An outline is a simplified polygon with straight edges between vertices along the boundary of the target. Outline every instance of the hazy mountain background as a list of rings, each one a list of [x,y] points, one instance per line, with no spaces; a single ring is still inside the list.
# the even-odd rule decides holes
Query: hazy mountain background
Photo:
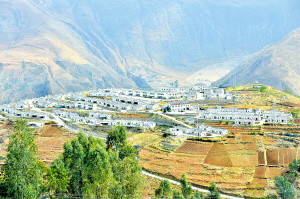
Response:
[[[252,84],[256,81],[262,84],[271,85],[278,89],[282,90],[287,89],[294,92],[295,94],[300,95],[300,28],[298,28],[282,40],[271,45],[267,46],[260,51],[256,53],[248,60],[227,75],[216,82],[215,85],[222,85],[226,86],[239,85]]]
[[[216,71],[217,77],[213,81],[224,76],[236,67],[249,56],[269,44],[279,40],[298,27],[300,22],[299,10],[300,4],[298,0],[154,0],[13,0],[0,0],[0,102],[14,101],[26,97],[34,97],[43,95],[105,87],[139,87],[148,88],[170,80],[178,79],[185,83],[202,81],[202,77],[206,76],[203,70],[212,74]]]

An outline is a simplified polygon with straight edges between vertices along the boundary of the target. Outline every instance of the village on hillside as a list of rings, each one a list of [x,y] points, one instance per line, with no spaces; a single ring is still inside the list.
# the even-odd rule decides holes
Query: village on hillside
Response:
[[[138,150],[138,161],[144,171],[171,178],[179,179],[182,173],[186,172],[191,182],[202,187],[208,187],[211,181],[216,182],[221,191],[232,195],[258,197],[275,193],[274,180],[275,175],[284,175],[288,164],[296,158],[300,159],[299,138],[300,131],[299,122],[299,98],[263,85],[257,84],[234,87],[210,87],[200,83],[190,87],[182,87],[173,82],[171,85],[148,90],[117,88],[111,88],[48,96],[25,100],[15,103],[0,105],[0,134],[3,135],[0,141],[0,157],[5,157],[5,144],[9,138],[6,132],[10,132],[12,121],[21,118],[27,120],[29,125],[38,132],[37,141],[43,162],[47,165],[58,156],[63,146],[63,141],[73,138],[78,132],[104,139],[111,128],[115,126],[124,126],[128,134],[128,142]],[[152,189],[148,194],[154,194]]]
[[[173,126],[167,131],[174,136],[195,136],[199,137],[214,136],[223,136],[229,132],[225,129],[217,128],[202,124],[201,122],[214,122],[225,121],[232,122],[233,126],[245,125],[254,126],[266,124],[282,124],[286,125],[292,122],[292,114],[276,110],[274,104],[271,110],[266,110],[247,108],[225,108],[221,106],[230,104],[231,105],[239,103],[237,97],[227,92],[225,88],[208,87],[203,84],[197,84],[191,87],[181,87],[177,86],[161,87],[151,91],[128,89],[100,89],[96,91],[91,91],[75,93],[70,93],[25,100],[18,103],[6,104],[0,106],[0,112],[3,118],[16,118],[18,117],[30,119],[30,125],[37,127],[42,126],[44,122],[51,120],[64,126],[69,122],[95,126],[117,126],[136,127],[146,129],[152,129],[157,126],[157,122],[153,119],[137,118],[127,118],[125,119],[113,117],[113,113],[119,112],[124,113],[157,114],[166,116],[166,119],[173,121]],[[176,118],[178,115],[185,118],[183,126]],[[204,109],[203,104],[211,103],[213,105]],[[170,126],[170,121],[164,125]],[[189,124],[195,124],[193,127]],[[59,118],[59,123],[56,119]]]

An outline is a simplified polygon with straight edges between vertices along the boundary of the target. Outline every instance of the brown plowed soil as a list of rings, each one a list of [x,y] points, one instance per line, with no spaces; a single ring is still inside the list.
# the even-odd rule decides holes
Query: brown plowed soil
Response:
[[[45,126],[40,132],[38,136],[37,134],[36,140],[37,146],[38,144],[40,158],[46,165],[50,165],[52,161],[58,157],[63,151],[63,144],[69,140],[74,138],[76,135],[65,131],[55,126]]]
[[[254,177],[257,178],[266,178],[267,174],[267,168],[264,166],[259,166],[258,168],[257,166],[255,172]]]
[[[227,151],[227,149],[225,145],[217,143],[214,143],[205,159],[205,163],[213,165],[218,166],[232,167],[233,165],[233,164],[229,155]]]
[[[264,155],[264,151],[258,151],[258,164],[263,165],[265,165],[266,164]]]
[[[217,166],[234,167],[239,167],[256,166],[258,165],[257,156],[257,152],[258,151],[245,148],[247,145],[246,146],[242,144],[224,144],[214,143],[214,144],[211,148],[205,159],[205,163]]]
[[[266,154],[267,156],[267,165],[272,166],[278,165],[279,161],[278,163],[278,150],[267,150]]]
[[[198,155],[207,155],[207,154],[212,146],[214,144],[212,143],[204,143],[206,142],[201,143],[192,141],[185,141],[180,147],[175,150],[176,153],[182,153]]]
[[[49,127],[44,127],[40,133],[40,136],[43,137],[60,137],[62,136],[64,132],[56,126],[47,126]]]
[[[275,178],[277,176],[281,176],[283,171],[284,171],[284,168],[280,167],[279,168],[275,167],[268,167],[267,170],[267,178]]]

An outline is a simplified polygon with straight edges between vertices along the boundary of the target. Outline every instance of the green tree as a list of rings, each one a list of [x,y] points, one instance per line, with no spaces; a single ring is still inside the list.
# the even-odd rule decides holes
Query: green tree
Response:
[[[7,178],[8,191],[8,195],[14,198],[37,198],[40,196],[42,188],[41,186],[42,182],[42,171],[39,162],[38,152],[38,148],[35,143],[35,139],[34,132],[27,126],[27,122],[24,120],[17,120],[14,124],[14,133],[10,137],[8,146],[6,159],[4,167]]]
[[[63,195],[64,194],[68,193],[68,189],[70,182],[70,180],[69,171],[66,169],[61,157],[54,160],[51,165],[47,175],[48,189],[50,193],[59,194]]]
[[[173,199],[184,199],[184,197],[181,191],[174,191],[173,194]]]
[[[0,198],[3,197],[5,198],[8,197],[8,188],[7,175],[6,175],[3,167],[0,167]]]
[[[192,188],[190,184],[191,183],[188,183],[185,173],[183,173],[181,178],[180,181],[181,185],[181,189],[182,193],[185,198],[189,198],[191,196],[192,192]]]
[[[293,186],[286,178],[280,176],[276,176],[275,180],[275,184],[277,188],[277,192],[280,197],[280,198],[285,199],[294,199],[296,194],[295,188]]]
[[[131,145],[125,145],[127,146],[123,146],[120,150],[119,153],[119,157],[120,159],[124,159],[126,157],[132,157],[134,160],[136,157],[136,152],[135,148]]]
[[[215,183],[213,182],[211,182],[211,186],[209,188],[210,193],[209,196],[210,199],[220,199],[221,198],[220,195],[219,191],[218,191]]]
[[[265,92],[267,90],[267,86],[262,85],[260,89],[260,92]]]
[[[171,112],[171,108],[168,106],[167,105],[166,110],[167,112]]]
[[[133,146],[127,145],[126,138],[126,133],[122,127],[113,129],[110,133],[110,141],[108,141],[109,147],[105,148],[102,140],[92,137],[86,137],[83,133],[79,133],[77,138],[64,144],[64,151],[62,155],[55,165],[57,167],[50,169],[53,173],[51,181],[48,183],[62,180],[61,187],[55,187],[52,183],[52,188],[53,192],[61,192],[66,193],[66,187],[69,194],[74,194],[79,197],[98,198],[111,198],[115,199],[124,198],[139,198],[141,194],[141,189],[144,181],[141,168],[139,166],[136,159],[136,152]],[[55,170],[59,168],[66,169],[69,178]]]
[[[293,162],[292,161],[289,165],[289,168],[291,172],[298,171],[298,163],[296,159],[294,159]]]
[[[168,198],[168,199],[172,198],[172,194],[173,192],[171,183],[167,180],[162,180],[159,187],[155,190],[155,197],[158,198],[164,198],[162,199]]]
[[[89,197],[90,198],[108,198],[110,186],[113,182],[113,174],[111,170],[111,166],[109,162],[109,158],[107,153],[105,149],[103,147],[97,146],[95,148],[90,151],[89,150],[87,165],[85,165],[83,177],[84,186],[83,189],[84,195]]]
[[[123,127],[118,126],[114,128],[108,133],[106,144],[107,144],[107,149],[113,149],[118,151],[121,148],[127,144],[127,140],[125,128]]]
[[[76,139],[71,142],[72,149],[71,154],[67,154],[70,156],[69,169],[68,167],[70,174],[70,193],[80,195],[82,195],[83,182],[84,162],[85,156],[84,149],[78,140],[79,139]]]
[[[138,164],[136,160],[130,157],[125,158],[119,162],[118,169],[118,175],[116,175],[116,179],[118,183],[117,185],[118,189],[122,196],[122,198],[139,198],[141,195],[141,189],[144,184],[144,176],[143,176],[141,167]]]

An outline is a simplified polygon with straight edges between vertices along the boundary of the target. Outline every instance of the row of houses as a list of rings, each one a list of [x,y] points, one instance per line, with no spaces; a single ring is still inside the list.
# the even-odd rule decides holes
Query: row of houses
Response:
[[[269,111],[264,111],[262,115],[262,117],[265,121],[265,123],[277,124],[278,123],[287,124],[291,119],[292,121],[292,114],[286,114],[283,112],[281,111],[271,110]]]
[[[151,110],[159,108],[159,107],[158,103],[149,101],[142,100],[136,99],[128,98],[117,96],[112,98],[113,101],[122,103],[126,104],[133,105],[136,110],[140,110],[143,109]]]
[[[219,128],[213,127],[207,125],[201,124],[203,123],[198,123],[196,127],[197,128],[188,128],[179,126],[175,126],[175,127],[169,129],[169,133],[174,136],[184,137],[185,136],[195,136],[199,137],[212,136],[222,136],[228,134],[228,130]]]
[[[190,102],[186,101],[174,101],[176,102],[171,102],[168,104],[168,108],[169,107],[171,112],[184,112],[190,110],[191,110],[191,106]]]
[[[137,110],[150,109],[154,109],[158,108],[158,103],[139,100],[137,99],[126,98],[117,96],[113,97],[112,100],[99,99],[95,98],[94,98],[75,95],[70,98],[75,101],[75,107],[78,108],[82,108],[88,110],[96,110],[97,108],[97,104],[104,107],[119,110]]]
[[[198,119],[211,120],[215,120],[219,121],[221,120],[234,122],[235,124],[242,125],[259,125],[263,123],[270,123],[275,124],[280,123],[285,124],[289,122],[292,118],[292,114],[285,114],[284,112],[275,110],[262,112],[261,109],[252,110],[251,108],[247,109],[229,108],[223,108],[219,106],[217,106],[217,107],[205,109],[206,110],[200,110],[198,113]]]
[[[28,111],[23,111],[13,108],[12,108],[8,105],[3,105],[1,106],[0,107],[0,111],[7,114],[11,116],[18,117],[30,118],[45,119],[49,118],[49,114],[43,113],[34,112]]]
[[[63,108],[70,109],[75,108],[75,103],[71,102],[60,101],[52,99],[38,98],[40,99],[36,99],[32,102],[35,104],[40,108]]]
[[[199,93],[196,91],[191,90],[187,88],[161,88],[157,90],[146,91],[131,89],[103,89],[99,90],[96,92],[90,92],[89,96],[94,97],[104,97],[111,96],[111,97],[123,95],[121,96],[128,96],[139,97],[157,99],[197,99],[198,96],[199,98]]]
[[[83,116],[78,113],[63,111],[59,110],[55,110],[54,112],[57,116],[69,119],[77,123],[88,124],[86,125],[105,126],[124,126],[131,127],[150,128],[154,128],[156,125],[156,123],[151,121],[131,120],[113,120],[110,114],[99,113],[95,112],[90,112],[88,116]]]

